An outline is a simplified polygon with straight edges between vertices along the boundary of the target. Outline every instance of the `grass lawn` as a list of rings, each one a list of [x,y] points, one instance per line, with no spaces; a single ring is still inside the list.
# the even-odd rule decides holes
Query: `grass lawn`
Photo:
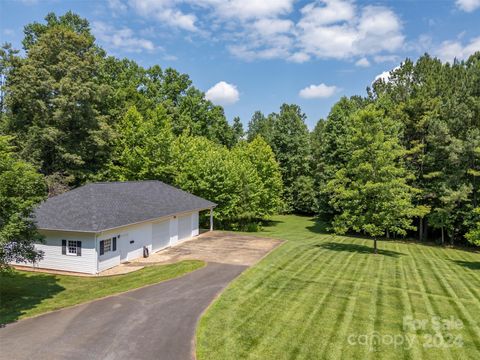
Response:
[[[92,300],[163,281],[184,275],[205,265],[204,261],[184,261],[173,264],[154,266],[150,266],[128,274],[106,277],[85,277],[58,275],[20,271],[15,271],[10,275],[0,275],[0,324],[9,322]]]
[[[480,253],[390,241],[379,241],[380,254],[376,256],[371,253],[372,241],[353,237],[342,237],[325,234],[311,218],[295,216],[277,216],[273,225],[256,234],[288,240],[258,264],[244,273],[232,283],[201,319],[197,334],[197,356],[199,360],[234,359],[480,359]],[[443,322],[452,319],[458,320],[456,324]],[[417,320],[415,331],[410,320]]]

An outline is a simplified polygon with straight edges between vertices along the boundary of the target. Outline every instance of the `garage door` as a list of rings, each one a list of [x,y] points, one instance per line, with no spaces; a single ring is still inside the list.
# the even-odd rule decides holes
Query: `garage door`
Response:
[[[192,224],[191,215],[185,215],[187,216],[182,216],[178,218],[178,241],[191,237],[192,233]]]
[[[153,252],[169,246],[170,238],[170,233],[169,229],[170,225],[168,220],[162,222],[153,224],[152,235],[152,244]]]

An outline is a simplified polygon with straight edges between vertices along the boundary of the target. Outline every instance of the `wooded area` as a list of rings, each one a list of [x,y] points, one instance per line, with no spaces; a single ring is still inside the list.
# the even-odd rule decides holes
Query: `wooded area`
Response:
[[[480,246],[480,213],[478,201],[478,178],[480,174],[480,53],[472,55],[467,61],[450,64],[425,55],[415,62],[407,59],[391,73],[389,79],[376,81],[366,95],[340,99],[325,120],[321,119],[311,133],[305,125],[306,116],[296,104],[283,104],[278,112],[266,116],[259,111],[253,115],[245,132],[238,117],[229,125],[222,108],[207,100],[202,92],[194,87],[188,76],[170,68],[164,69],[157,65],[145,69],[132,60],[112,58],[96,43],[87,21],[68,11],[64,16],[47,15],[45,22],[26,25],[22,54],[6,43],[0,53],[1,90],[0,149],[1,183],[0,187],[1,211],[0,243],[5,244],[18,237],[32,238],[29,226],[18,227],[18,220],[46,195],[55,195],[90,181],[134,180],[155,179],[167,182],[219,204],[215,214],[217,225],[235,229],[255,228],[259,222],[278,212],[317,214],[338,233],[354,232],[379,237],[415,237],[453,244],[466,241]],[[44,177],[46,186],[39,188],[37,177]],[[18,187],[3,178],[16,178]],[[23,191],[21,184],[33,192]]]

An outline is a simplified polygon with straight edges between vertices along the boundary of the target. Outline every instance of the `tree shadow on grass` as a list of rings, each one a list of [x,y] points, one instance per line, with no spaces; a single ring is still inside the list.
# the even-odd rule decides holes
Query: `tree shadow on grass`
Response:
[[[4,274],[0,274],[0,327],[4,327],[5,324],[17,321],[22,314],[27,310],[34,308],[45,299],[52,297],[64,290],[64,287],[58,285],[56,276],[47,274],[32,273],[13,271]]]
[[[314,224],[312,225],[307,227],[307,231],[308,230],[314,233],[321,234],[325,234],[330,233],[328,230],[328,226],[326,222],[318,218],[312,218],[310,221]]]
[[[324,248],[329,250],[338,251],[351,252],[365,254],[373,254],[373,247],[363,245],[355,244],[337,243],[331,242],[313,245],[316,247]],[[378,254],[391,257],[398,257],[406,254],[389,250],[388,250],[378,249]]]
[[[474,262],[459,260],[453,260],[453,262],[459,265],[467,268],[473,270],[480,270],[480,262],[472,261]]]
[[[262,220],[258,222],[260,222],[262,226],[267,227],[272,227],[279,224],[284,223],[284,221],[277,220],[273,220],[269,219],[270,220]]]

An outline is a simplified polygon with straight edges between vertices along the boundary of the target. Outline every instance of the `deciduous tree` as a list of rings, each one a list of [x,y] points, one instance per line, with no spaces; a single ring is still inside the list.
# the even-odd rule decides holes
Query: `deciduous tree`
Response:
[[[385,236],[388,232],[403,235],[409,230],[416,229],[412,224],[412,218],[415,214],[415,208],[412,202],[415,191],[408,183],[410,177],[402,161],[405,152],[399,142],[399,126],[391,119],[385,116],[384,111],[376,109],[372,104],[355,113],[350,120],[345,141],[350,154],[344,166],[336,171],[333,179],[328,182],[327,187],[330,194],[330,204],[338,213],[334,216],[333,226],[336,233],[345,233],[351,231],[366,233],[374,238],[374,251],[377,252],[377,237]]]
[[[8,268],[8,263],[13,261],[20,262],[34,262],[42,258],[42,253],[35,249],[34,243],[41,240],[41,236],[37,232],[31,217],[33,208],[46,196],[46,188],[43,177],[36,170],[33,166],[17,158],[11,145],[11,137],[0,136],[0,272]]]

